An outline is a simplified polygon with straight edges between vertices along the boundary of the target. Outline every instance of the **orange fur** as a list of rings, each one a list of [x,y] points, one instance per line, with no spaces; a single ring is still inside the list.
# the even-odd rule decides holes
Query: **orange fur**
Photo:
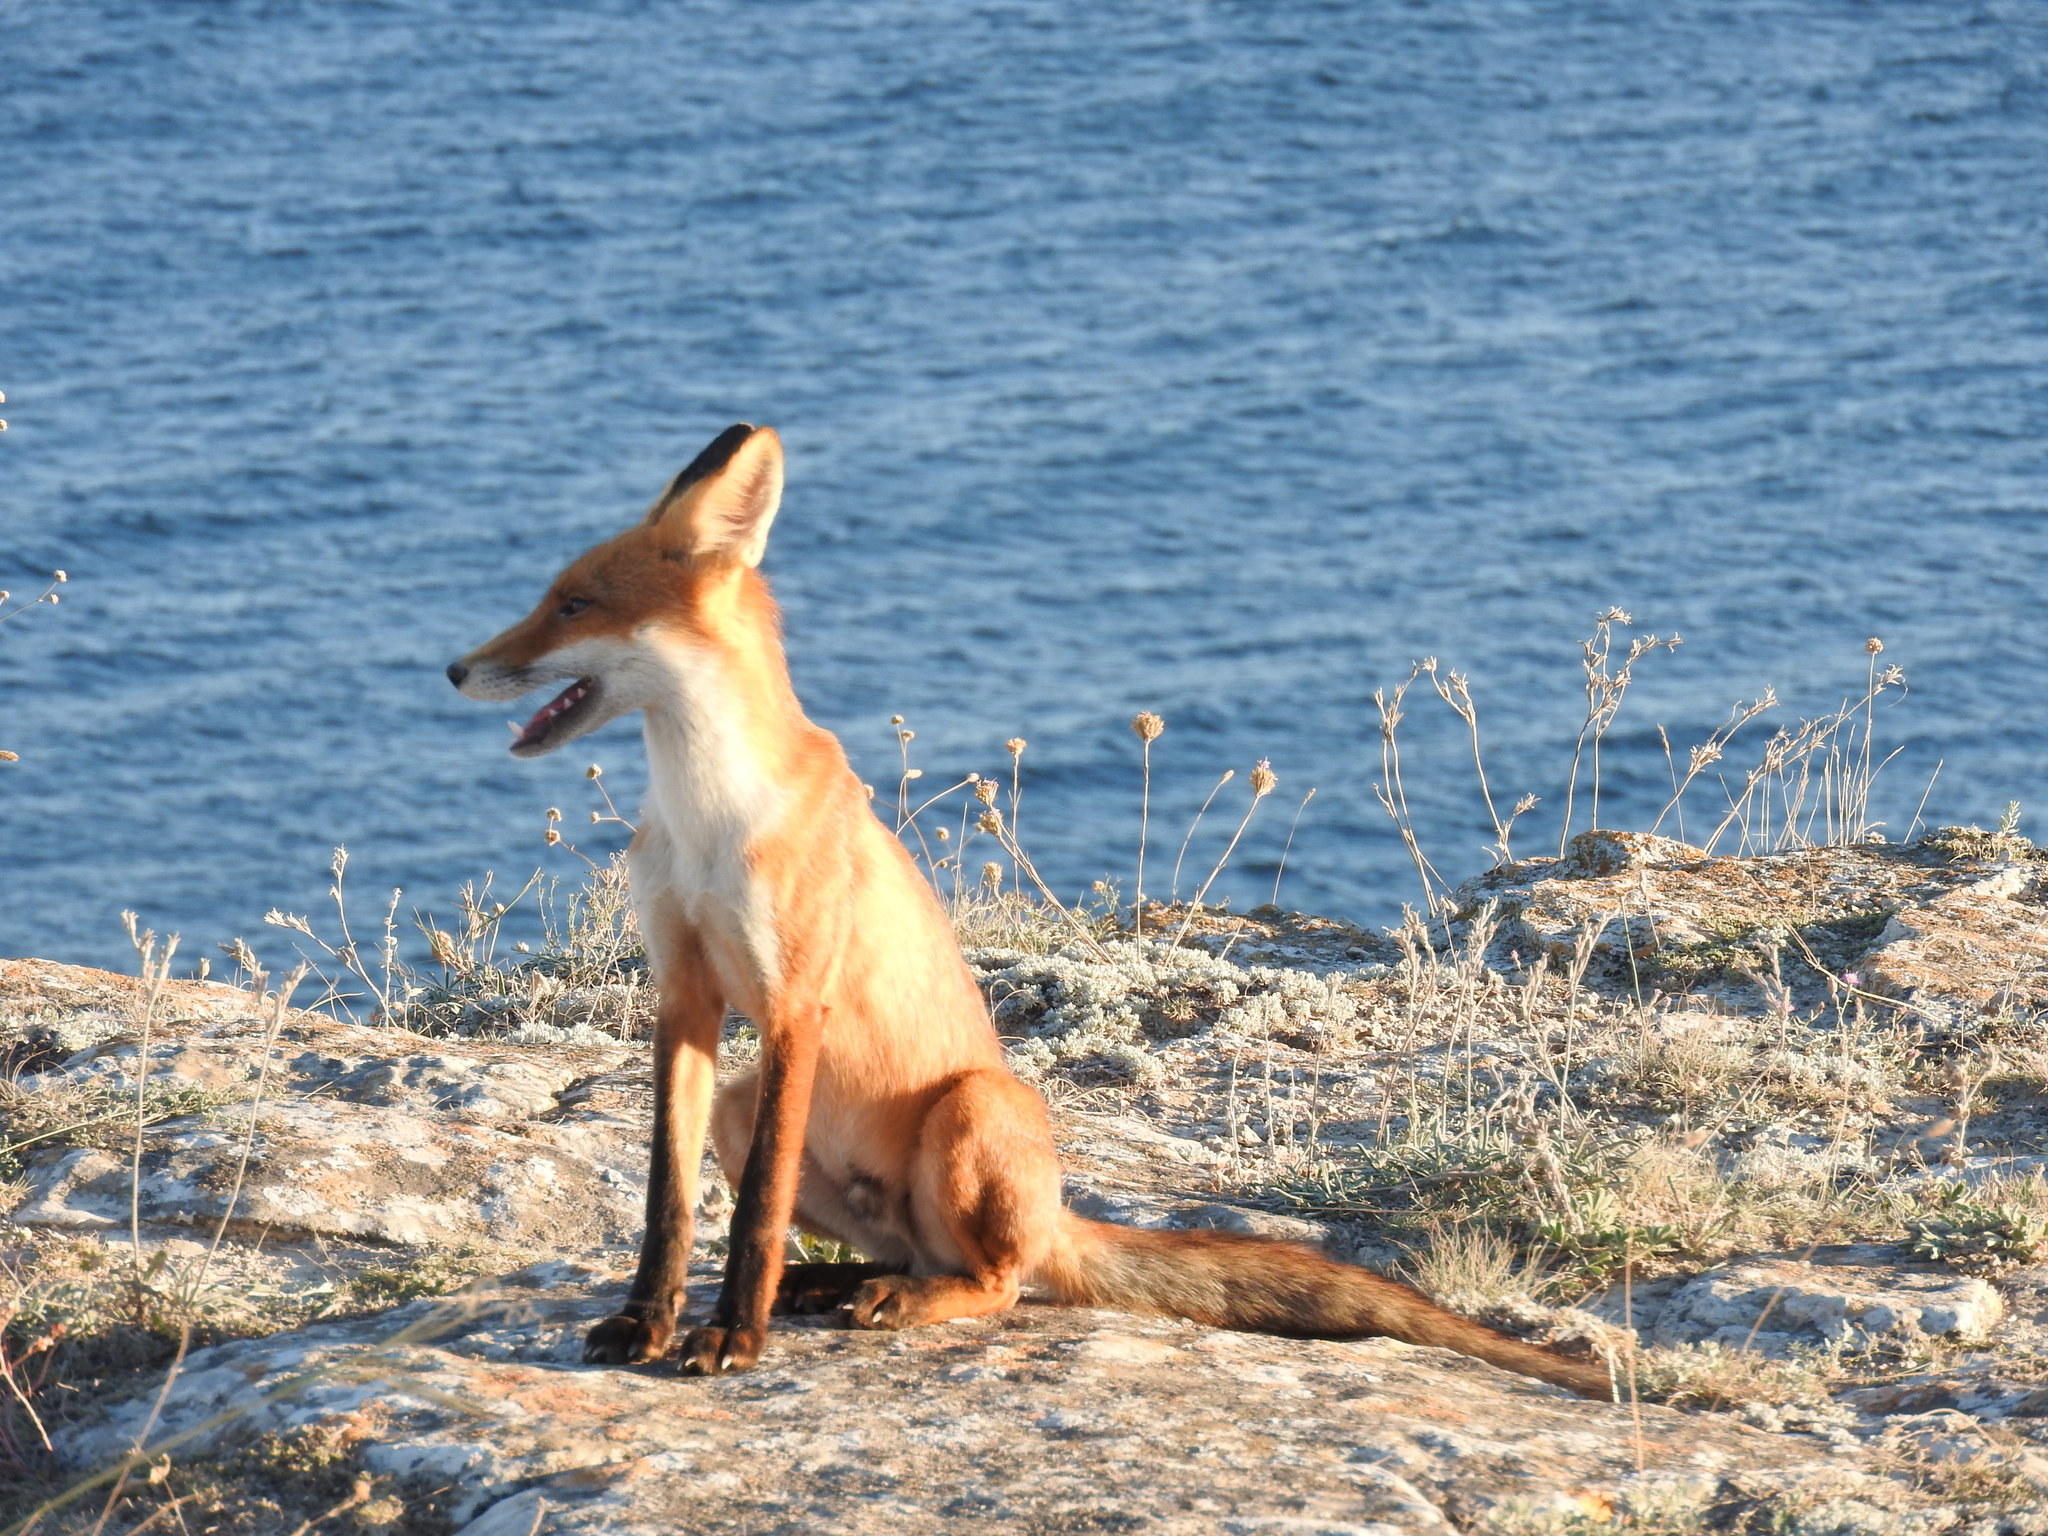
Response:
[[[620,1313],[592,1330],[585,1357],[610,1362],[657,1360],[669,1352],[684,1291],[698,1159],[706,1128],[737,1194],[726,1273],[712,1321],[681,1341],[682,1369],[710,1374],[755,1364],[775,1306],[815,1309],[845,1300],[853,1326],[891,1329],[1006,1309],[1030,1283],[1063,1300],[1170,1312],[1226,1327],[1341,1339],[1383,1334],[1450,1347],[1594,1395],[1607,1395],[1606,1372],[1500,1335],[1436,1307],[1408,1288],[1296,1246],[1225,1234],[1134,1232],[1083,1221],[1061,1210],[1059,1164],[1042,1100],[1011,1074],[944,911],[900,844],[876,819],[835,738],[805,718],[788,680],[775,605],[756,567],[779,501],[783,460],[772,430],[731,428],[670,486],[641,523],[571,563],[532,614],[449,669],[472,697],[508,698],[557,681],[571,685],[514,743],[523,756],[547,751],[631,709],[645,710],[652,788],[630,856],[637,906],[660,995],[655,1044],[656,1122],[646,1230],[637,1276]],[[718,1023],[727,1004],[754,1020],[762,1040],[761,1066],[711,1095]],[[872,1265],[783,1267],[784,1233],[792,1223],[870,1254]]]

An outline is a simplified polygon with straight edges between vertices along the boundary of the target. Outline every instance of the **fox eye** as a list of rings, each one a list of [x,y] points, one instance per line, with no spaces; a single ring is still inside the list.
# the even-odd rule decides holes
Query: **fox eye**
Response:
[[[577,597],[569,599],[562,603],[558,609],[558,615],[565,618],[573,617],[579,614],[591,606],[591,599]]]

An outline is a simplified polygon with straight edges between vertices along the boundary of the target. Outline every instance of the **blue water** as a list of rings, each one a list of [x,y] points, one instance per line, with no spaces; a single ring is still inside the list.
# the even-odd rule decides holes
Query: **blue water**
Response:
[[[1212,858],[1251,762],[1269,756],[1282,780],[1219,889],[1263,901],[1294,803],[1313,784],[1282,901],[1384,922],[1417,887],[1371,789],[1380,772],[1371,694],[1428,654],[1473,676],[1499,795],[1542,794],[1525,849],[1552,837],[1578,701],[1575,638],[1610,603],[1687,644],[1644,664],[1607,759],[1608,820],[1639,820],[1665,778],[1656,723],[1683,742],[1767,683],[1809,710],[1860,684],[1870,634],[1913,684],[1879,735],[1901,745],[1879,811],[1903,830],[1938,759],[1929,819],[1986,819],[2013,797],[2039,809],[2048,667],[2048,7],[2000,3],[1513,4],[1513,0],[650,4],[13,2],[0,21],[0,586],[68,569],[67,603],[0,625],[0,774],[0,952],[118,963],[124,906],[199,950],[236,932],[284,954],[265,909],[318,907],[331,846],[348,844],[366,913],[381,888],[434,907],[465,877],[534,867],[545,806],[585,816],[591,760],[628,804],[643,773],[630,723],[530,764],[504,755],[506,711],[458,699],[441,667],[523,611],[566,558],[638,514],[665,478],[732,419],[774,422],[789,445],[791,484],[770,557],[801,695],[889,795],[900,711],[929,786],[1007,766],[1002,740],[1025,735],[1023,831],[1062,888],[1128,870],[1137,826],[1134,709],[1161,711],[1153,882],[1215,774],[1239,769],[1188,864]],[[1447,872],[1478,869],[1487,832],[1453,720],[1424,699],[1404,726],[1408,791],[1425,844]]]

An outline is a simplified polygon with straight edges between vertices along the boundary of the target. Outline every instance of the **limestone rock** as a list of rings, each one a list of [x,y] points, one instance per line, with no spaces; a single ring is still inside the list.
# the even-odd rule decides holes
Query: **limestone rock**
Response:
[[[275,1038],[244,994],[186,983],[168,990],[145,1057],[134,1026],[135,986],[70,968],[11,963],[0,974],[0,1048],[13,1054],[20,1094],[101,1114],[144,1093],[178,1109],[146,1129],[139,1194],[143,1248],[250,1289],[322,1276],[324,1319],[195,1351],[165,1397],[157,1437],[197,1430],[181,1459],[295,1425],[332,1428],[357,1462],[481,1536],[549,1531],[812,1530],[904,1536],[955,1529],[1437,1533],[1496,1525],[1536,1531],[1625,1517],[1643,1528],[1690,1529],[1755,1509],[1837,1511],[1812,1531],[1933,1532],[1936,1505],[1889,1475],[1897,1457],[1930,1459],[1968,1438],[1947,1422],[1865,1449],[1914,1415],[1948,1410],[1992,1431],[1989,1467],[2024,1477],[2029,1385],[1945,1364],[1942,1390],[1880,1406],[1728,1415],[1624,1408],[1580,1401],[1452,1354],[1380,1341],[1331,1344],[1214,1333],[1181,1321],[1025,1305],[1001,1316],[894,1335],[844,1332],[807,1318],[778,1324],[764,1370],[712,1382],[580,1365],[582,1332],[617,1305],[638,1233],[652,1095],[646,1050],[597,1033],[442,1039],[295,1013]],[[1135,1226],[1243,1230],[1358,1253],[1370,1237],[1257,1204],[1302,1157],[1299,1137],[1313,1124],[1325,1149],[1361,1145],[1382,1107],[1383,1057],[1335,1048],[1317,997],[1370,1001],[1353,974],[1235,966],[1213,955],[1161,960],[1086,1006],[1132,1006],[1159,1081],[1131,1087],[1049,1083],[1073,1209]],[[1999,1292],[1893,1254],[1830,1270],[1770,1257],[1634,1288],[1638,1341],[1718,1339],[1757,1327],[1765,1348],[1891,1332],[1963,1343],[1999,1323]],[[37,1241],[126,1243],[130,1166],[125,1133],[29,1148],[13,1220]],[[61,1450],[79,1468],[124,1451],[152,1411],[156,1382],[139,1381],[131,1396],[62,1430]],[[403,1295],[407,1275],[453,1256],[504,1279],[447,1303],[416,1301],[364,1317],[331,1314]],[[1546,1311],[1500,1321],[1567,1347],[1617,1348],[1599,1319]],[[714,1295],[725,1190],[706,1184],[693,1303]],[[1550,884],[1678,879],[1694,866],[1654,862]],[[1673,1047],[1718,1026],[1698,1011],[1659,1022]],[[1208,998],[1188,1034],[1152,1028],[1194,994]],[[1452,1059],[1441,1039],[1401,1048],[1447,1078]],[[1466,1038],[1477,1061],[1507,1057],[1514,1042]],[[349,1280],[382,1270],[395,1287],[381,1299]],[[217,1258],[207,1245],[231,1200],[235,1220]],[[1044,1013],[1084,998],[1040,990]],[[1265,1012],[1248,1030],[1230,1012],[1251,1002]],[[1764,1149],[1808,1155],[1791,1133]]]
[[[233,1183],[243,1137],[235,1116],[169,1121],[150,1134],[137,1193],[144,1222],[210,1226],[226,1214],[233,1194],[235,1221],[282,1236],[346,1236],[405,1246],[452,1245],[484,1238],[572,1244],[628,1240],[640,1224],[636,1178],[606,1179],[606,1168],[581,1155],[500,1130],[405,1110],[300,1097],[261,1109],[240,1190]],[[130,1217],[131,1159],[95,1149],[67,1151],[31,1174],[29,1198],[14,1211],[16,1223],[85,1229],[123,1227]]]
[[[1656,1344],[1711,1343],[1783,1358],[1798,1344],[1845,1343],[1861,1346],[1943,1339],[1969,1343],[1987,1338],[2004,1316],[2000,1294],[1984,1280],[1941,1273],[1860,1272],[1854,1269],[1765,1261],[1717,1267],[1691,1279],[1664,1304],[1651,1335]]]
[[[139,1008],[140,990],[75,969],[10,961],[3,976],[16,1012],[13,1047],[43,1067],[17,1078],[17,1092],[58,1096],[81,1116],[121,1114],[143,1076],[151,1104],[181,1092],[204,1112],[167,1118],[147,1129],[134,1202],[142,1222],[212,1227],[232,1208],[235,1222],[281,1237],[344,1237],[414,1247],[490,1240],[576,1244],[628,1240],[639,1226],[646,1157],[637,1130],[593,1140],[561,1097],[635,1054],[614,1039],[595,1049],[562,1049],[545,1056],[489,1042],[428,1041],[403,1031],[362,1028],[310,1013],[293,1013],[275,1040],[247,994],[198,982],[166,987],[144,1063],[137,1020],[107,1007]],[[88,1231],[124,1227],[130,1222],[132,1156],[50,1141],[25,1160],[26,1193],[11,1214],[20,1225]],[[101,1037],[53,1062],[46,1043]],[[80,1021],[107,1018],[104,1033]]]
[[[1590,981],[1646,992],[1654,986],[1668,995],[1735,984],[1769,968],[1772,950],[1797,989],[1821,996],[1808,956],[1850,987],[1943,1017],[1957,1008],[2048,1006],[2048,908],[2040,899],[2042,862],[2035,853],[2002,862],[1958,857],[1936,834],[1910,847],[1878,843],[1805,849],[1737,860],[1648,835],[1600,831],[1574,837],[1564,859],[1536,858],[1496,869],[1462,883],[1452,895],[1458,924],[1468,924],[1490,904],[1498,927],[1493,959],[1504,964],[1510,952],[1570,958],[1580,944],[1591,944]]]
[[[2038,897],[2040,865],[2031,862],[2002,865],[1979,877],[1960,880],[1939,895],[1894,916],[1878,938],[1878,945],[1863,963],[1863,985],[1869,990],[1910,1004],[2037,1009],[2048,1005],[2048,914]]]
[[[1764,1435],[1731,1420],[1643,1407],[1640,1436],[1628,1406],[1590,1404],[1448,1353],[1380,1341],[1334,1345],[1215,1333],[1182,1322],[1038,1307],[901,1335],[846,1332],[795,1319],[776,1328],[763,1369],[722,1379],[680,1379],[668,1369],[591,1369],[575,1364],[581,1333],[611,1302],[559,1264],[473,1297],[196,1351],[162,1404],[158,1435],[203,1429],[184,1454],[200,1454],[261,1430],[333,1424],[356,1436],[365,1465],[417,1488],[448,1488],[444,1507],[465,1536],[794,1529],[886,1536],[960,1529],[1035,1532],[1081,1523],[1180,1536],[1225,1532],[1445,1533],[1497,1518],[1566,1520],[1613,1509],[1704,1511],[1786,1493],[1911,1504],[1904,1490],[1808,1438]],[[62,1440],[65,1457],[84,1467],[124,1452],[153,1407],[147,1394]]]
[[[1598,829],[1578,834],[1567,843],[1565,854],[1554,872],[1561,877],[1604,877],[1640,868],[1655,868],[1696,863],[1708,858],[1705,851],[1684,842],[1641,832]]]

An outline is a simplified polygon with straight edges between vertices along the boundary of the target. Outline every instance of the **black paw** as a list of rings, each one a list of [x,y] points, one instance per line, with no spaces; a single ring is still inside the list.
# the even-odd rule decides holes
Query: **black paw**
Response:
[[[673,1321],[619,1314],[605,1319],[594,1326],[586,1337],[583,1359],[588,1364],[636,1364],[659,1360],[666,1355],[674,1336]]]
[[[683,1375],[714,1375],[751,1369],[758,1362],[765,1348],[766,1327],[744,1327],[722,1328],[713,1326],[693,1329],[686,1337],[681,1350],[680,1370]]]

